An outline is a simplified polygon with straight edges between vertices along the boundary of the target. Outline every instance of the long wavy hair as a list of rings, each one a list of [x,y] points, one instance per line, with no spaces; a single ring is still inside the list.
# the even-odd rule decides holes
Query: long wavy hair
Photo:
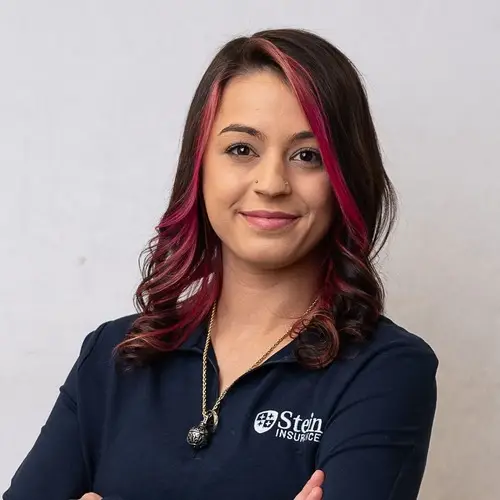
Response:
[[[170,202],[142,256],[142,280],[135,295],[135,304],[139,314],[124,341],[117,346],[116,352],[127,365],[145,364],[166,352],[174,350],[206,319],[221,290],[222,274],[220,243],[207,218],[201,186],[203,155],[225,86],[234,77],[261,70],[272,70],[283,79],[296,96],[317,139],[325,168],[329,176],[335,203],[334,221],[323,242],[322,281],[317,305],[308,323],[297,321],[294,332],[298,339],[296,353],[300,362],[310,368],[325,367],[336,358],[345,342],[367,339],[383,311],[385,291],[373,261],[386,241],[395,219],[396,201],[394,190],[384,168],[364,86],[354,65],[343,53],[323,38],[304,30],[277,29],[258,32],[249,37],[239,37],[226,43],[216,55],[201,79],[189,108]],[[298,335],[307,326],[307,335]]]

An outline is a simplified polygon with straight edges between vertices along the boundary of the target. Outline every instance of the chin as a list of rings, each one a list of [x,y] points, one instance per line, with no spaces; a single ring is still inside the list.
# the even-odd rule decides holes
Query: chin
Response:
[[[311,249],[306,245],[294,245],[288,238],[285,242],[278,239],[265,242],[245,239],[245,243],[244,247],[241,240],[234,245],[223,245],[223,252],[230,261],[237,262],[245,266],[259,270],[277,271],[294,265],[300,262],[310,253]]]
[[[259,269],[266,270],[279,270],[293,265],[298,259],[294,254],[289,251],[285,253],[283,252],[269,251],[271,252],[256,252],[251,254],[248,252],[238,255],[238,258],[249,266]]]

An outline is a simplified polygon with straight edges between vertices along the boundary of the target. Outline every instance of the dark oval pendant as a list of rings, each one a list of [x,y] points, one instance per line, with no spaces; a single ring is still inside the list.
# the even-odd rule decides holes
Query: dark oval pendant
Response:
[[[191,446],[196,449],[200,449],[206,447],[209,443],[211,435],[211,431],[207,424],[202,421],[200,424],[191,428],[188,433],[187,438],[187,443]]]

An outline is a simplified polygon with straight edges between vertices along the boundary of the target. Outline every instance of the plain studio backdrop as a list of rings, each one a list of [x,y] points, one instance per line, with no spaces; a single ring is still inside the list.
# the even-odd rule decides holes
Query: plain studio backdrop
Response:
[[[32,445],[79,350],[83,336],[104,321],[133,312],[131,298],[139,279],[137,258],[167,203],[187,108],[201,74],[220,45],[233,36],[273,27],[298,27],[312,30],[332,41],[351,58],[364,75],[388,170],[401,198],[400,221],[381,264],[389,296],[387,312],[394,319],[430,342],[440,357],[438,410],[421,500],[497,500],[500,463],[500,210],[499,127],[500,105],[500,3],[496,0],[343,0],[163,1],[100,0],[72,1],[0,0],[0,228],[0,316],[1,320],[0,407],[0,490],[5,491],[15,470]]]

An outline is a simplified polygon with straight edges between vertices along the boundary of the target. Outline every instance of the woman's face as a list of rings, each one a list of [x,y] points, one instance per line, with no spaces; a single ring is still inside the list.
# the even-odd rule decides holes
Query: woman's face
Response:
[[[225,88],[204,156],[203,171],[203,193],[209,221],[221,241],[224,258],[236,259],[263,269],[277,269],[292,265],[310,254],[328,230],[332,219],[333,197],[328,175],[323,167],[317,142],[312,133],[308,122],[295,96],[279,77],[268,71],[260,71],[232,79]]]

